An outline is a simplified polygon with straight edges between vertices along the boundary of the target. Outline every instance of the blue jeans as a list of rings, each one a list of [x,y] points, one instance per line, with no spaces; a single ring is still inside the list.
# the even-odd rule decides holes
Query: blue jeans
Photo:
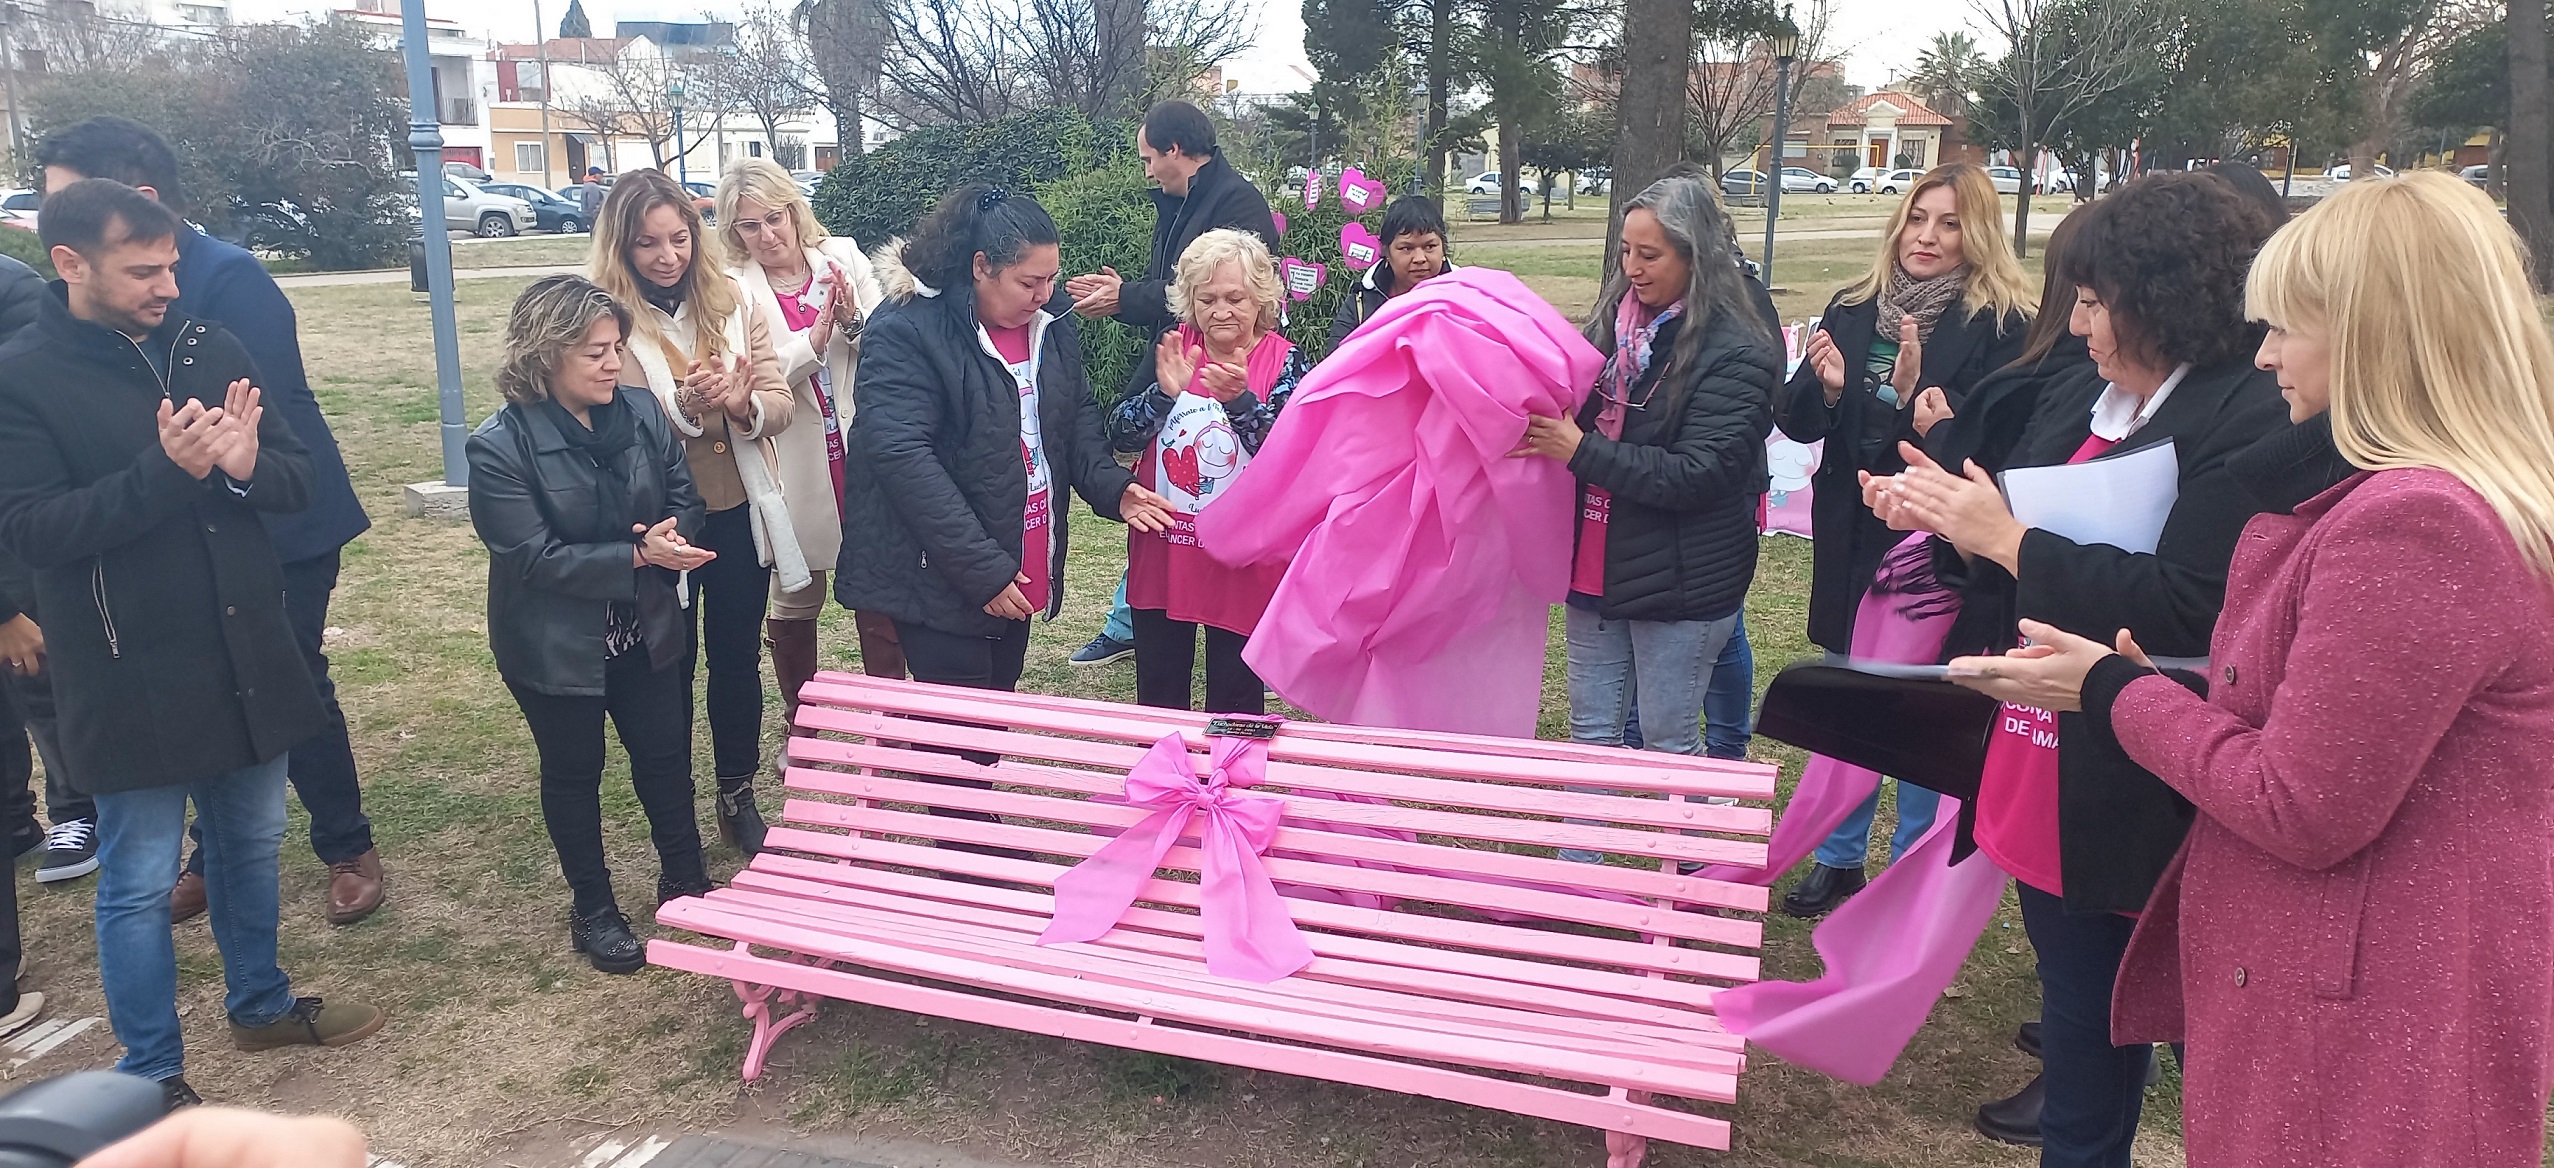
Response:
[[[1125,580],[1123,574],[1113,596],[1111,609],[1104,625],[1102,636],[1123,644],[1133,644],[1135,637],[1131,609],[1127,601]]]
[[[1688,755],[1704,754],[1701,724],[1704,701],[1719,659],[1739,619],[1738,613],[1713,621],[1648,622],[1603,619],[1594,611],[1573,605],[1566,608],[1565,627],[1571,735],[1575,743],[1623,746],[1627,722],[1636,707],[1645,730],[1645,749]],[[1561,858],[1589,863],[1602,859],[1597,853],[1563,848]]]
[[[1717,661],[1703,701],[1705,755],[1716,759],[1745,760],[1752,737],[1753,669],[1752,652],[1742,611]],[[1627,717],[1623,745],[1637,750],[1645,746],[1636,707]]]
[[[2061,898],[2020,883],[2019,902],[2043,989],[2042,1042],[2045,1097],[2041,1114],[2042,1168],[2129,1168],[2131,1146],[2139,1124],[2152,1046],[2114,1046],[2111,1040],[2111,1005],[2117,974],[2136,920],[2115,913],[2068,914]]]
[[[100,871],[95,904],[95,927],[101,978],[112,1030],[127,1050],[117,1070],[157,1081],[183,1072],[183,1043],[176,1006],[177,968],[170,919],[170,890],[178,876],[190,796],[204,830],[208,917],[223,962],[229,1019],[243,1026],[269,1025],[295,1005],[288,978],[277,965],[280,847],[286,823],[287,758],[279,758],[184,785],[97,795]]]
[[[1878,786],[1814,852],[1817,863],[1836,868],[1862,868],[1866,862],[1870,835],[1880,795]],[[1897,823],[1891,839],[1891,861],[1908,853],[1933,824],[1941,796],[1929,789],[1891,780],[1897,791]]]

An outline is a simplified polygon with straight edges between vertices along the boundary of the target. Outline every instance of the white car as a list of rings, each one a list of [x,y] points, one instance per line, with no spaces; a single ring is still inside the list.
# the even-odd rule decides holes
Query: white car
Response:
[[[2352,166],[2346,163],[2329,169],[2325,173],[2325,178],[2335,182],[2349,182],[2352,176]],[[2373,170],[2378,177],[2391,177],[2396,173],[2391,168],[2378,164]]]
[[[1869,193],[1874,191],[1883,177],[1888,173],[1885,168],[1875,167],[1864,167],[1852,172],[1847,181],[1847,189],[1854,193]]]
[[[20,225],[32,230],[37,226],[39,208],[42,201],[42,191],[28,188],[14,188],[0,192],[0,219]]]
[[[1803,167],[1785,167],[1782,172],[1783,190],[1787,193],[1807,192],[1816,193],[1833,193],[1837,188],[1834,178]]]
[[[1989,166],[1987,170],[1994,188],[2000,194],[2019,194],[2022,189],[2022,177],[2019,169],[2009,166]]]
[[[1470,195],[1484,195],[1500,193],[1501,176],[1499,172],[1484,172],[1473,177],[1466,185],[1466,193]]]
[[[1879,179],[1877,187],[1878,194],[1899,194],[1913,189],[1923,172],[1912,168],[1903,168],[1888,172]]]

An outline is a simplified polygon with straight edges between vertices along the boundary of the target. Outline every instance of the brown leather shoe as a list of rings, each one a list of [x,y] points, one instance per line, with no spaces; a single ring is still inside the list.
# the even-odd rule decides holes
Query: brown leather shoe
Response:
[[[207,907],[206,882],[200,873],[188,871],[182,873],[171,894],[170,903],[172,923],[181,923],[205,914]]]
[[[384,875],[377,849],[371,849],[353,859],[330,866],[330,882],[326,918],[332,925],[345,926],[363,920],[379,908],[384,898]]]

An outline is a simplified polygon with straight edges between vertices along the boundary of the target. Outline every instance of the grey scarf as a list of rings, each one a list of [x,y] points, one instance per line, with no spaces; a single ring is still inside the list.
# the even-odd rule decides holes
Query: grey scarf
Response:
[[[1916,280],[1901,266],[1893,265],[1888,283],[1880,299],[1876,335],[1880,340],[1895,342],[1900,334],[1901,321],[1910,315],[1916,319],[1920,341],[1928,341],[1945,309],[1963,297],[1969,270],[1964,265],[1932,279]]]

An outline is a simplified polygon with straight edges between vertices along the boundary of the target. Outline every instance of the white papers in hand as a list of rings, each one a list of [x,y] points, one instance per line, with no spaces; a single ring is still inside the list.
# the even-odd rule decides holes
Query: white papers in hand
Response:
[[[2122,455],[2066,465],[2009,469],[1999,477],[2013,516],[2027,527],[2045,530],[2080,544],[2108,544],[2132,553],[2152,554],[2178,494],[2179,466],[2173,442],[2169,440]]]

